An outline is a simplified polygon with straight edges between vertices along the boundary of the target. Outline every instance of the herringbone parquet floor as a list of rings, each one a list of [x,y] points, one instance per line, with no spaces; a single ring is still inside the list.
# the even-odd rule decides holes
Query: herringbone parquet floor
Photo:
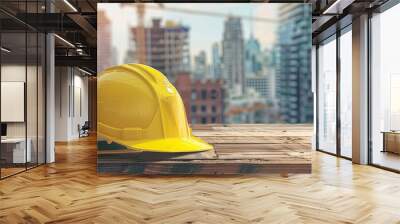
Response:
[[[94,138],[88,138],[82,141],[57,146],[57,163],[40,167],[10,178],[0,181],[0,223],[152,223],[286,223],[400,223],[400,175],[371,167],[354,165],[348,161],[318,152],[313,153],[313,173],[309,175],[291,175],[287,178],[276,175],[245,177],[140,177],[118,176],[97,176],[96,171],[96,147]]]

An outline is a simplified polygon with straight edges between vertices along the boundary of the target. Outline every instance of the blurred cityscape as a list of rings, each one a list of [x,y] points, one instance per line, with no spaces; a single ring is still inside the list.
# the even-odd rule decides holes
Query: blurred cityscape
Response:
[[[250,30],[250,35],[246,38],[244,32],[244,27],[248,20],[254,20],[258,18],[227,14],[223,20],[222,38],[207,42],[209,49],[205,49],[192,53],[191,46],[198,43],[190,43],[191,30],[195,28],[185,22],[170,20],[164,20],[158,17],[151,17],[151,24],[145,24],[146,3],[121,4],[119,8],[130,7],[136,18],[135,24],[128,27],[129,40],[126,48],[120,49],[112,45],[112,21],[105,7],[100,7],[98,13],[98,72],[110,66],[122,63],[141,63],[149,65],[163,72],[178,90],[184,102],[189,123],[309,123],[313,122],[313,95],[311,85],[311,8],[308,4],[280,4],[276,7],[277,13],[276,19],[267,22],[276,22],[276,29],[269,31],[274,33],[277,39],[267,46],[262,46],[259,39]],[[159,8],[167,12],[168,4],[159,4]],[[190,16],[190,13],[198,13],[202,11],[188,11],[183,18]],[[122,49],[122,61],[117,59]],[[222,16],[211,13],[207,16]],[[214,29],[211,23],[209,29]],[[180,9],[182,14],[186,12]]]

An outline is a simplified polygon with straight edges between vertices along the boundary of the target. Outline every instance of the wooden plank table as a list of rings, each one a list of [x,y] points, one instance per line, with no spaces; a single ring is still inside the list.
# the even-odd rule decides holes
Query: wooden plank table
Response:
[[[283,174],[292,173],[311,173],[311,147],[312,125],[265,124],[261,125],[197,125],[193,127],[193,134],[214,145],[214,150],[204,152],[192,153],[163,153],[141,152],[131,150],[115,144],[108,145],[105,141],[99,140],[98,145],[98,156],[97,167],[98,173],[133,174],[138,175],[142,174],[149,175],[222,175],[279,173]]]

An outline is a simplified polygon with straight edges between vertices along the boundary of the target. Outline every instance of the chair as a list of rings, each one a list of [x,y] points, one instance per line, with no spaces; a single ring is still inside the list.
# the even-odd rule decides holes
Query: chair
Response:
[[[85,122],[82,126],[78,125],[79,138],[84,137],[90,136],[89,135],[90,124],[89,121],[85,121]]]

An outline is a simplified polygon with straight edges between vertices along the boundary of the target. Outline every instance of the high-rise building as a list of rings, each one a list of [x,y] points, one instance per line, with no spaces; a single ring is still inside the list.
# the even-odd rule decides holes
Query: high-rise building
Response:
[[[191,80],[190,74],[186,73],[178,74],[176,81],[174,85],[180,94],[184,103],[188,120],[190,122],[193,124],[219,123],[223,123],[224,119],[224,97],[223,80]]]
[[[194,64],[193,68],[194,68],[192,73],[195,80],[200,80],[204,79],[209,78],[208,72],[209,72],[208,68],[207,59],[205,51],[200,51],[199,54],[194,56]]]
[[[244,91],[244,43],[241,19],[236,17],[229,17],[224,24],[224,29],[222,45],[222,51],[223,73],[223,78],[227,80],[227,84],[230,90],[235,92],[236,95],[241,95]]]
[[[211,75],[213,79],[222,79],[222,68],[221,53],[220,44],[217,42],[215,42],[212,46],[212,52],[211,71]]]
[[[280,112],[284,121],[290,123],[304,123],[313,121],[313,97],[311,85],[311,34],[311,6],[304,4],[282,4],[279,8],[279,13],[280,21],[278,34],[279,60],[279,68],[277,71],[277,86]]]
[[[251,35],[249,39],[246,41],[245,46],[245,70],[246,74],[252,73],[254,74],[258,74],[262,71],[263,67],[262,60],[262,54],[261,47],[259,41],[255,39],[253,35]]]
[[[274,44],[271,48],[267,49],[264,50],[262,54],[263,58],[263,64],[267,67],[267,71],[269,78],[269,82],[270,90],[269,88],[271,102],[272,102],[274,106],[277,106],[277,79],[277,75],[279,68],[279,54],[278,47]]]
[[[172,83],[176,78],[177,74],[190,71],[189,37],[189,27],[184,26],[168,20],[163,27],[160,19],[153,19],[152,23],[152,27],[145,28],[146,59],[148,64],[164,73]],[[136,38],[137,28],[135,27],[131,29],[133,34],[132,36],[134,41],[136,42]]]
[[[246,90],[251,88],[253,89],[260,94],[260,96],[264,97],[267,99],[271,98],[270,77],[266,75],[253,75],[255,74],[246,76]]]
[[[116,54],[113,58],[112,38],[111,33],[111,22],[107,15],[105,11],[103,11],[99,10],[98,13],[97,26],[103,28],[98,31],[97,45],[102,47],[98,49],[97,56],[97,71],[99,72],[111,66],[112,66],[112,59],[116,57]]]

